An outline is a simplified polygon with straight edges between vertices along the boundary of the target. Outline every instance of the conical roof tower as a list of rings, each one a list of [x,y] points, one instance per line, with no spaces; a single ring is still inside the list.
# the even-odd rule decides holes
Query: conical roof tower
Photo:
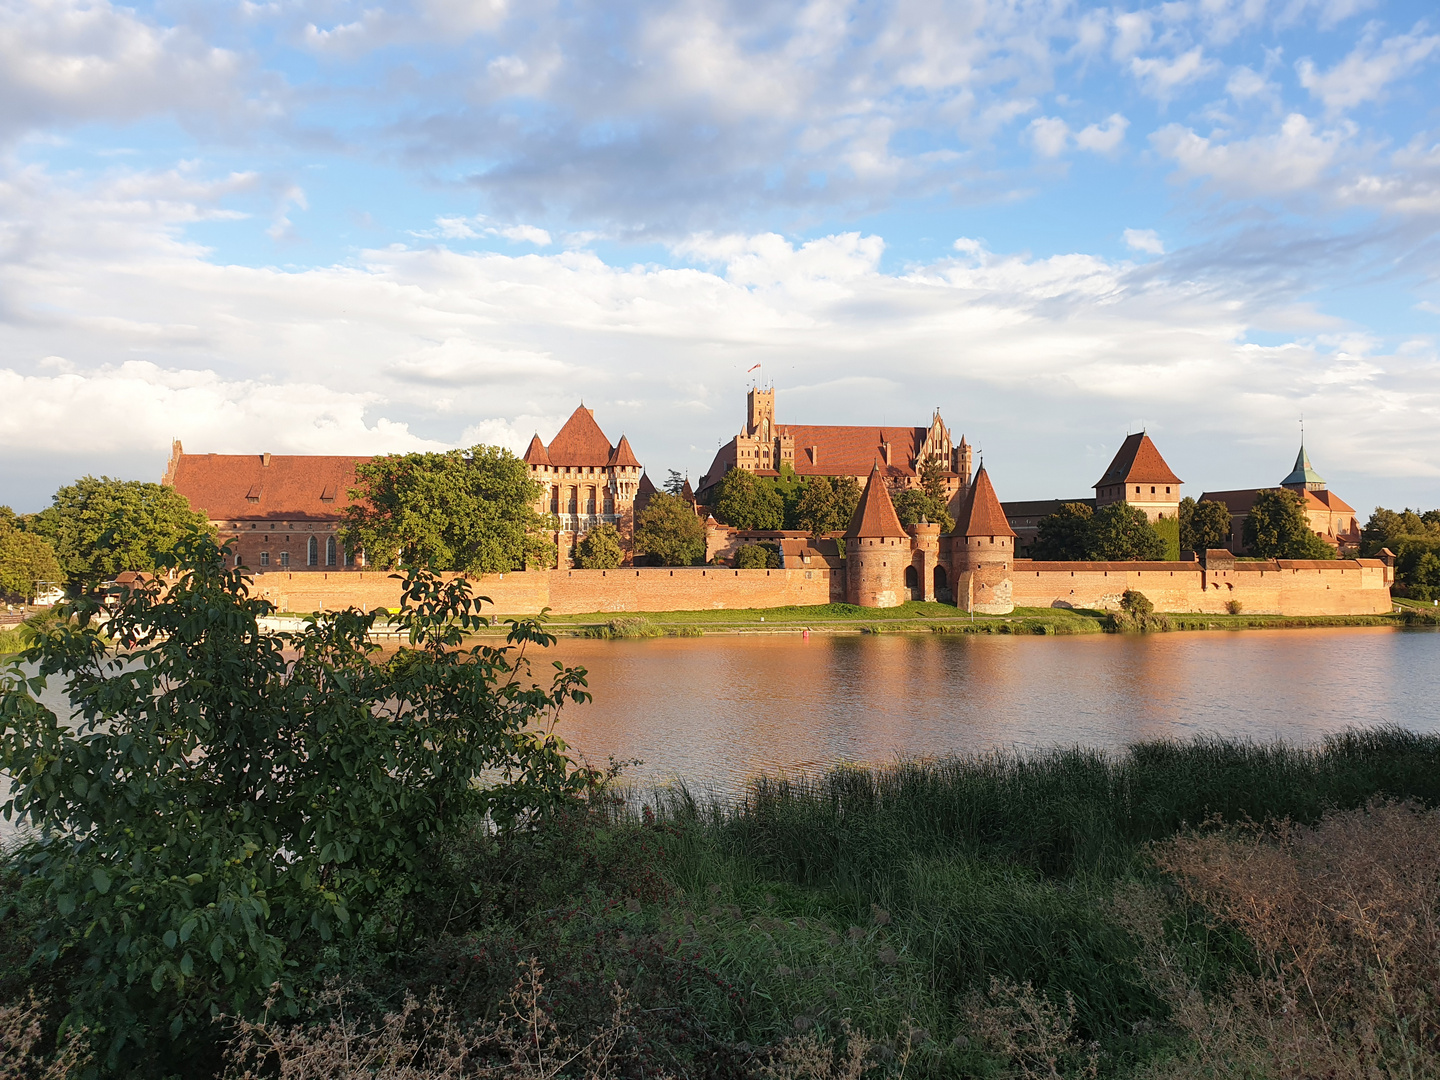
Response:
[[[1326,482],[1313,468],[1302,442],[1294,467],[1288,476],[1280,482],[1282,487],[1298,490],[1320,491],[1325,489]]]
[[[982,536],[993,537],[1016,537],[1015,533],[1010,526],[982,461],[977,471],[969,492],[957,518],[952,535],[966,537]]]
[[[900,522],[877,464],[871,472],[845,535],[847,539],[864,537],[869,538],[908,538],[908,533]]]

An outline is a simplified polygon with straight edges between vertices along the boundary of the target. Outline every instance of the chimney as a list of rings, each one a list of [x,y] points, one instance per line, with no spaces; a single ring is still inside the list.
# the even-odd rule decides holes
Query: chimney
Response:
[[[271,454],[267,452],[261,454],[262,467],[268,467],[271,461]]]
[[[887,441],[881,444],[885,463],[888,465],[892,464],[891,457],[891,443]]]
[[[809,449],[812,465],[818,465],[818,454],[819,450],[818,445],[809,447]]]

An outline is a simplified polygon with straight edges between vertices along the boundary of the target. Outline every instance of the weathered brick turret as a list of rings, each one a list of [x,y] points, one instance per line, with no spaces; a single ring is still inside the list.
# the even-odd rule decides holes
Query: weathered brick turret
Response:
[[[1013,610],[1012,566],[1015,534],[1010,527],[983,464],[978,470],[949,539],[954,595],[957,605],[963,609],[986,614],[1007,614]]]
[[[891,607],[901,605],[907,598],[904,586],[905,570],[912,565],[912,539],[901,524],[877,465],[872,470],[845,536],[846,602],[865,607]]]

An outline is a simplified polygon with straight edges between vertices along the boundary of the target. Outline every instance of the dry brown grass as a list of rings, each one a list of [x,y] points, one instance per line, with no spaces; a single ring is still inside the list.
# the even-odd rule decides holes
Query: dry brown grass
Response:
[[[1072,996],[1067,992],[1063,1006],[1029,984],[992,978],[987,996],[972,995],[965,1007],[969,1027],[984,1050],[1004,1060],[1007,1075],[1029,1080],[1047,1080],[1063,1076],[1092,1079],[1098,1071],[1098,1053],[1095,1047],[1082,1042],[1074,1033],[1077,1011]]]
[[[556,1080],[561,1077],[603,1080],[617,1075],[616,1047],[629,1030],[629,1005],[619,987],[615,987],[611,1020],[582,1041],[561,1033],[544,999],[543,969],[533,958],[526,964],[497,1020],[467,1028],[458,1023],[452,1010],[433,995],[423,1005],[408,995],[401,1011],[384,1015],[378,1027],[367,1029],[345,1015],[343,994],[334,990],[323,1004],[336,1010],[336,1017],[323,1026],[283,1025],[267,1021],[238,1024],[239,1032],[228,1053],[227,1080],[446,1080]]]
[[[1283,823],[1275,827],[1192,833],[1156,847],[1157,864],[1174,876],[1186,898],[1244,933],[1253,947],[1258,970],[1232,979],[1227,996],[1202,996],[1164,933],[1165,908],[1152,895],[1133,889],[1117,898],[1117,908],[1147,946],[1145,965],[1150,982],[1171,1004],[1177,1023],[1193,1037],[1197,1050],[1177,1071],[1206,1076],[1266,1075],[1278,1078],[1421,1078],[1440,1074],[1440,811],[1382,800],[1362,810],[1330,814],[1314,829]]]
[[[72,1031],[60,1039],[58,1047],[52,1052],[44,1050],[46,1013],[42,1004],[31,994],[25,1003],[0,1006],[0,1080],[64,1080],[77,1074],[91,1059],[85,1050],[82,1033]]]

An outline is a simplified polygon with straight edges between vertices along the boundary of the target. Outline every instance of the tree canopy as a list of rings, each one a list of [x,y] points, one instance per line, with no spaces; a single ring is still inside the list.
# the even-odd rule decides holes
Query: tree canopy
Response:
[[[621,566],[624,558],[624,553],[619,532],[613,524],[603,523],[589,531],[576,545],[575,564],[580,569],[612,569]]]
[[[1087,546],[1087,558],[1094,560],[1119,561],[1140,561],[1163,560],[1167,554],[1165,541],[1153,526],[1144,511],[1122,501],[1105,506],[1094,512],[1090,524]]]
[[[22,531],[0,514],[0,594],[18,598],[26,602],[33,601],[38,591],[37,585],[42,582],[63,584],[64,574],[53,548],[43,537]]]
[[[1148,561],[1165,559],[1167,552],[1167,542],[1152,525],[1144,511],[1122,501],[1111,504],[1097,511],[1083,503],[1064,503],[1054,513],[1039,520],[1037,538],[1031,549],[1033,558],[1064,561]]]
[[[294,633],[266,634],[256,621],[273,610],[211,539],[179,541],[172,553],[179,575],[168,589],[152,580],[125,592],[104,633],[133,645],[122,663],[93,622],[99,605],[83,598],[0,673],[0,764],[14,781],[4,809],[47,838],[26,854],[26,872],[45,900],[35,963],[49,979],[65,980],[72,1027],[96,1033],[107,1074],[152,1075],[136,1063],[162,1050],[179,1062],[222,1012],[251,1017],[270,1007],[296,1013],[296,981],[316,970],[327,942],[416,918],[398,901],[437,890],[435,844],[483,820],[508,832],[553,811],[586,787],[593,777],[574,767],[552,729],[563,704],[588,700],[582,671],[558,665],[547,680],[533,677],[523,651],[554,643],[534,620],[512,621],[505,644],[467,644],[466,635],[487,624],[465,578],[443,583],[423,570],[408,575],[397,621],[408,642],[397,655],[382,656],[367,637],[377,616],[351,610],[313,621]],[[38,698],[46,678],[61,677],[78,714],[63,721]],[[396,936],[416,932],[412,921],[383,931]],[[439,910],[454,900],[448,893],[430,901]]]
[[[1232,524],[1228,508],[1222,503],[1211,500],[1196,502],[1193,498],[1187,497],[1181,501],[1179,509],[1181,548],[1201,552],[1228,547]]]
[[[944,498],[938,498],[921,488],[906,488],[893,495],[892,502],[901,524],[907,526],[915,524],[924,519],[941,526],[942,533],[952,531],[955,519],[949,514]]]
[[[125,570],[153,571],[181,541],[214,533],[205,516],[191,509],[186,499],[172,488],[154,483],[87,476],[59,489],[52,498],[52,505],[32,517],[27,530],[44,538],[53,549],[67,581],[76,586],[90,587]]]
[[[1089,532],[1094,511],[1084,503],[1073,502],[1061,504],[1055,512],[1040,519],[1036,538],[1031,547],[1031,557],[1041,560],[1074,561],[1088,559]]]
[[[746,469],[733,468],[723,477],[718,487],[712,509],[718,520],[737,529],[752,530],[777,530],[785,528],[785,500],[775,484],[755,476]]]
[[[389,567],[398,565],[471,573],[500,573],[524,568],[527,563],[554,565],[555,547],[544,535],[551,519],[536,508],[544,490],[541,485],[530,478],[526,464],[502,447],[476,446],[467,451],[389,455],[374,458],[357,466],[357,482],[339,537],[351,551],[363,550],[371,563]]]
[[[1301,497],[1298,493],[1284,488],[1258,491],[1243,529],[1243,543],[1250,554],[1263,558],[1304,559],[1333,559],[1336,551],[1313,531]]]
[[[636,518],[635,547],[637,553],[648,555],[659,565],[672,566],[690,566],[702,561],[705,554],[705,526],[690,505],[683,500],[658,491]]]
[[[1362,532],[1361,555],[1374,558],[1387,548],[1396,556],[1395,568],[1397,593],[1424,600],[1440,599],[1440,508],[1422,512],[1408,508],[1399,512],[1377,507]]]

